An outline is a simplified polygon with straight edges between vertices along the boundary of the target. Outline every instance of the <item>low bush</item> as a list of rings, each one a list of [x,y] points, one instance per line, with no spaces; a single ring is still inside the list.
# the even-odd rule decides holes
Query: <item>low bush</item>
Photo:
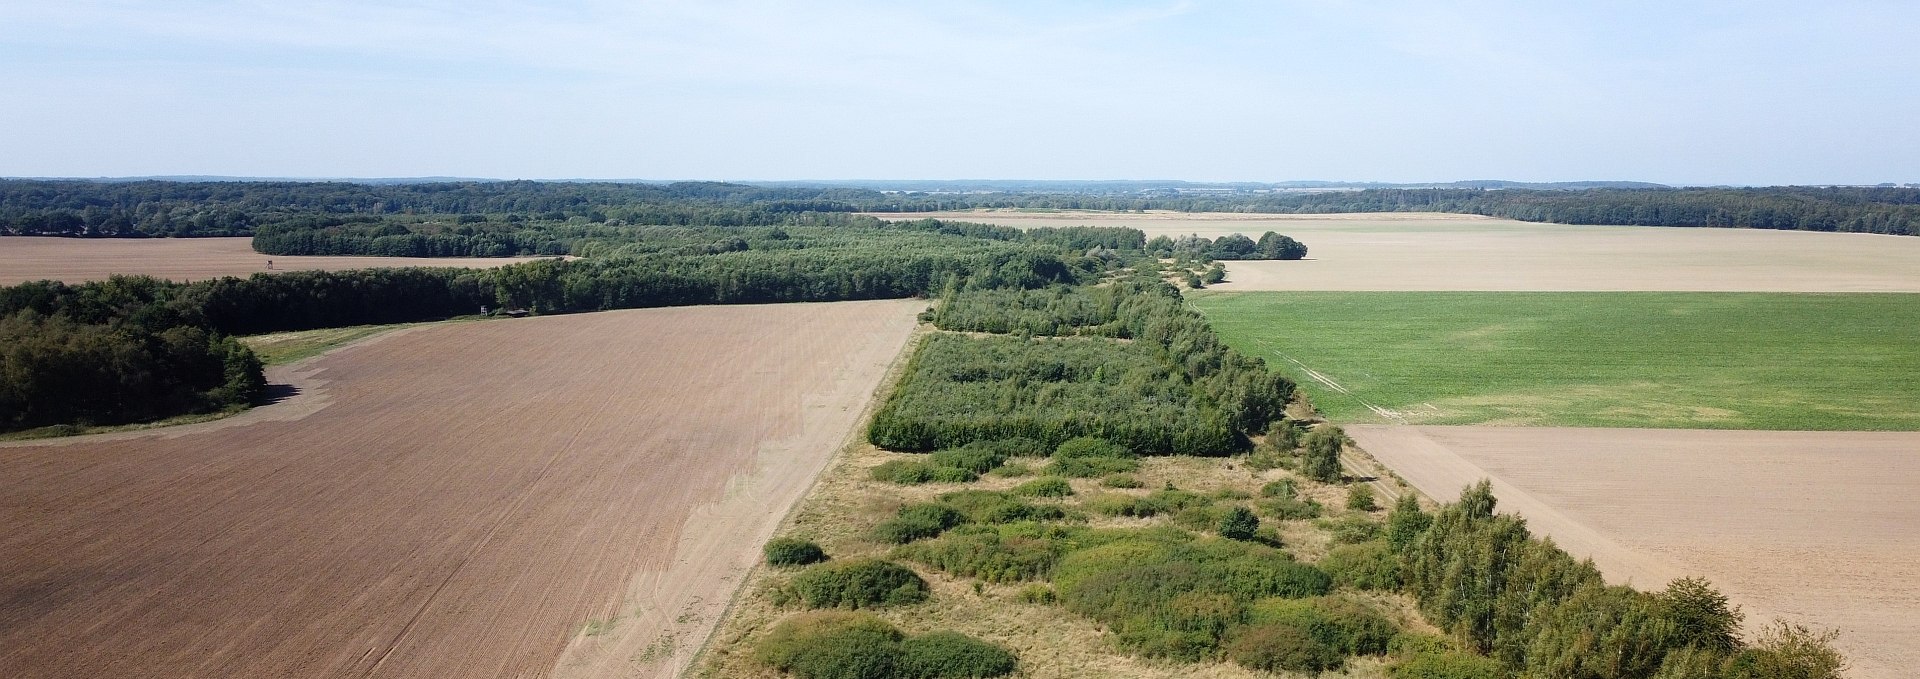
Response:
[[[1355,484],[1348,489],[1345,506],[1350,510],[1368,512],[1378,509],[1374,493],[1370,485],[1363,484]]]
[[[959,633],[942,631],[906,638],[899,643],[899,655],[894,676],[903,679],[931,679],[1000,677],[1014,672],[1018,665],[1018,659],[1004,648]]]
[[[1286,498],[1267,498],[1256,503],[1259,509],[1269,516],[1278,520],[1293,520],[1312,519],[1320,517],[1324,511],[1323,506],[1317,501],[1312,499]]]
[[[1507,679],[1510,675],[1502,665],[1494,659],[1470,653],[1454,651],[1435,651],[1418,653],[1391,666],[1388,674],[1395,679]]]
[[[1015,495],[1034,497],[1065,497],[1073,495],[1074,491],[1071,485],[1066,479],[1052,476],[1048,476],[1032,480],[1013,488],[1009,491]]]
[[[949,529],[967,521],[968,517],[953,506],[938,502],[908,505],[898,510],[896,516],[876,526],[873,533],[875,539],[882,542],[901,544],[936,536]]]
[[[794,595],[809,608],[847,608],[854,609],[911,604],[926,600],[928,594],[928,584],[911,570],[890,561],[871,559],[860,559],[813,565],[790,581]]]
[[[1047,585],[1035,583],[1022,588],[1017,595],[1020,601],[1030,604],[1047,605],[1057,602],[1057,596],[1053,589]]]
[[[1215,500],[1245,500],[1250,499],[1254,496],[1241,489],[1232,487],[1225,487],[1216,490],[1208,496]]]
[[[1252,540],[1259,526],[1259,520],[1250,509],[1239,506],[1233,506],[1217,523],[1217,531],[1220,536],[1228,539],[1241,541]]]
[[[1359,544],[1382,537],[1383,528],[1380,522],[1363,515],[1346,515],[1333,519],[1319,520],[1318,525],[1329,532],[1332,540],[1335,544]]]
[[[798,614],[779,623],[755,648],[754,657],[761,662],[802,679],[970,679],[1005,676],[1017,670],[1017,657],[999,646],[953,632],[940,631],[909,637],[888,623],[869,614],[833,611],[817,611]]]
[[[1100,481],[1100,485],[1107,488],[1128,489],[1135,489],[1144,487],[1144,483],[1137,478],[1129,474],[1120,473],[1108,475]]]
[[[975,472],[965,469],[939,465],[925,460],[890,460],[874,467],[869,474],[874,480],[905,485],[915,485],[929,483],[962,483],[977,480],[978,476]]]
[[[1002,526],[970,526],[957,529],[937,538],[908,545],[897,550],[896,555],[956,576],[975,577],[993,583],[1040,579],[1050,572],[1080,529],[1050,526],[1034,523],[1021,523]]]
[[[895,676],[898,646],[904,636],[890,624],[868,614],[833,611],[814,611],[795,615],[779,623],[755,648],[754,657],[764,664],[804,679],[887,679]]]
[[[1399,587],[1401,582],[1399,557],[1388,543],[1382,540],[1374,540],[1361,543],[1340,545],[1332,548],[1319,563],[1319,567],[1330,575],[1337,586],[1361,590],[1393,591]]]
[[[1085,458],[1056,458],[1044,468],[1044,472],[1050,475],[1074,478],[1093,478],[1113,474],[1137,471],[1139,467],[1138,460],[1130,458],[1109,458],[1087,457]]]
[[[763,550],[767,563],[774,566],[790,566],[807,565],[827,560],[827,556],[820,546],[809,540],[783,537],[771,540],[765,545]]]
[[[1029,465],[1024,463],[1015,462],[1004,464],[992,470],[989,474],[997,477],[1014,478],[1028,476],[1034,474],[1034,469]]]
[[[1036,505],[1004,492],[971,489],[946,493],[939,496],[940,502],[958,510],[968,519],[976,523],[995,524],[1059,519],[1065,516],[1064,510],[1055,505]]]
[[[1341,667],[1344,657],[1336,650],[1315,638],[1311,633],[1294,625],[1280,623],[1251,627],[1240,633],[1226,648],[1226,653],[1235,663],[1247,668],[1264,672],[1303,672],[1313,674]]]
[[[1298,495],[1298,486],[1296,480],[1290,477],[1286,477],[1266,484],[1261,488],[1260,495],[1267,498],[1295,499]]]
[[[984,474],[1004,464],[1010,456],[992,443],[984,442],[974,442],[960,448],[937,451],[931,455],[931,461],[934,465],[964,470],[977,474]]]
[[[1095,437],[1078,437],[1063,442],[1053,451],[1053,457],[1057,459],[1093,458],[1130,459],[1137,457],[1132,451],[1123,446]]]

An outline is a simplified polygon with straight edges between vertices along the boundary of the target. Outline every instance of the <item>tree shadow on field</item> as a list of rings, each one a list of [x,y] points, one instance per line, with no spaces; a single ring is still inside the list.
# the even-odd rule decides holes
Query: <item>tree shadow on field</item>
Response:
[[[286,384],[268,384],[258,405],[264,406],[280,403],[299,395],[300,389],[294,385]]]

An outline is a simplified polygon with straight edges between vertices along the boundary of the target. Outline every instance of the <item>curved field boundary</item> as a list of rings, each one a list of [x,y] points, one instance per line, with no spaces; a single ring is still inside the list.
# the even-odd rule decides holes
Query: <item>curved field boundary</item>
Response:
[[[1429,497],[1451,501],[1465,485],[1489,477],[1502,511],[1523,515],[1536,533],[1548,536],[1574,556],[1592,558],[1609,580],[1652,590],[1682,575],[1706,576],[1746,609],[1750,627],[1776,617],[1812,626],[1838,627],[1843,634],[1835,644],[1850,657],[1855,679],[1893,679],[1920,665],[1920,543],[1912,539],[1920,518],[1920,433],[1858,432],[1807,432],[1351,425],[1345,429],[1360,446]]]
[[[0,483],[10,491],[0,510],[0,677],[287,676],[299,677],[672,676],[683,666],[774,527],[845,438],[912,329],[923,301],[879,302],[653,309],[408,328],[301,363],[316,399],[293,399],[186,433],[152,429],[129,437],[0,448]]]

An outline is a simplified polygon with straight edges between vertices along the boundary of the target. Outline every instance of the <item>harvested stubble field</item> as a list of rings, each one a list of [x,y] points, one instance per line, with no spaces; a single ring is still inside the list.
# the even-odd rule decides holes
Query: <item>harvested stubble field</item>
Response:
[[[774,527],[846,438],[924,303],[870,302],[658,309],[432,326],[396,331],[272,372],[299,394],[234,418],[190,427],[0,447],[0,484],[10,490],[0,510],[0,677],[280,676],[671,676],[690,659]]]
[[[1252,238],[1269,229],[1296,238],[1309,246],[1308,260],[1228,262],[1225,290],[1418,290],[1894,292],[1920,292],[1920,237],[1714,228],[1586,226],[1533,223],[1468,215],[1421,213],[1293,215],[1153,212],[1149,213],[980,211],[913,214],[875,213],[889,219],[932,217],[992,223],[1023,228],[1079,225],[1132,227],[1154,236],[1246,234]]]
[[[1360,445],[1418,489],[1434,497],[1450,498],[1479,478],[1491,478],[1501,510],[1516,513],[1574,555],[1593,558],[1610,580],[1657,588],[1673,577],[1702,574],[1747,608],[1750,627],[1776,616],[1817,627],[1837,627],[1843,632],[1836,645],[1850,657],[1856,679],[1908,677],[1920,661],[1920,544],[1912,538],[1920,520],[1920,434],[1470,427],[1360,426],[1346,429]]]
[[[337,270],[392,267],[447,267],[488,268],[525,261],[533,258],[436,258],[320,256],[269,256],[252,251],[250,237],[85,239],[48,237],[10,236],[0,238],[0,285],[11,285],[27,281],[56,280],[71,283],[104,279],[116,274],[138,274],[179,281],[185,281],[268,272],[267,263],[271,259],[274,272],[300,270]]]
[[[1920,430],[1920,328],[1920,296],[1909,294],[1388,292],[1201,293],[1190,297],[1230,346],[1264,359],[1310,389],[1316,406],[1336,422],[1662,427],[1730,429]]]

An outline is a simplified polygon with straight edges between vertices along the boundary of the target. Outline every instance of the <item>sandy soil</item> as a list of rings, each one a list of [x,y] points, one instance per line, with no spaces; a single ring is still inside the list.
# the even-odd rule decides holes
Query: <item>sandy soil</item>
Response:
[[[1254,237],[1270,229],[1297,238],[1309,246],[1309,260],[1290,262],[1229,262],[1227,283],[1211,286],[1221,290],[1417,290],[1920,292],[1920,237],[1705,228],[1578,226],[1530,223],[1473,216],[1420,213],[1305,215],[1050,213],[970,212],[917,215],[993,223],[1019,227],[1082,225],[1134,227],[1151,236],[1197,234],[1213,237],[1238,232]]]
[[[1856,679],[1894,679],[1920,666],[1920,542],[1913,538],[1920,519],[1920,433],[1869,433],[1467,427],[1409,427],[1358,425],[1346,428],[1358,444],[1427,495],[1449,500],[1478,478],[1491,478],[1502,510],[1517,513],[1576,556],[1592,557],[1611,581],[1657,589],[1676,576],[1707,576],[1748,611],[1750,626],[1777,617],[1812,626],[1841,628],[1838,646],[1851,658]]]
[[[417,266],[485,268],[525,261],[534,258],[422,258],[386,257],[270,256],[253,252],[250,238],[75,239],[70,238],[13,236],[0,238],[0,286],[28,281],[50,279],[72,283],[104,279],[113,274],[142,274],[179,281],[198,280],[223,276],[245,276],[266,271],[267,260],[273,261],[274,271],[305,270],[338,270],[364,268]]]
[[[302,393],[244,415],[179,431],[140,432],[0,449],[0,677],[287,676],[338,677],[671,676],[683,666],[758,555],[759,546],[851,431],[882,375],[908,336],[923,302],[886,301],[643,310],[424,327],[389,333],[274,372]]]

